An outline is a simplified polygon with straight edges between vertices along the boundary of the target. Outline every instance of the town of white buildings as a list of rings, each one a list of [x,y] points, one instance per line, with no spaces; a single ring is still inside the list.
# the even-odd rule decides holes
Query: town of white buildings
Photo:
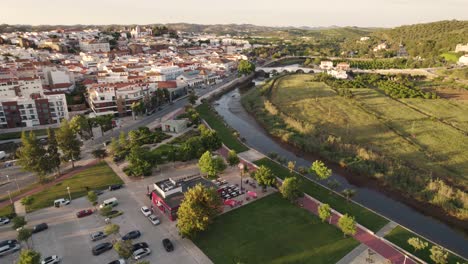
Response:
[[[156,96],[158,93],[169,97],[169,101],[185,95],[190,89],[218,82],[234,72],[240,59],[246,59],[240,52],[251,47],[247,40],[222,36],[178,32],[170,35],[154,36],[151,28],[138,26],[134,28],[123,28],[116,32],[102,32],[96,29],[84,30],[58,30],[43,32],[22,32],[4,33],[0,35],[0,128],[28,127],[53,124],[79,113],[88,112],[92,115],[106,115],[123,116],[131,114],[131,104]],[[78,87],[86,93],[86,105],[67,105],[67,97],[72,97]]]

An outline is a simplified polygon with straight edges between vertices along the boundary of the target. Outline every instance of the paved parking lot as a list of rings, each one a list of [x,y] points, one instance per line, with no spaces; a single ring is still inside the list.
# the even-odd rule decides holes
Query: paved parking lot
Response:
[[[113,240],[109,237],[98,242],[90,241],[89,234],[96,231],[104,230],[105,224],[104,219],[98,213],[78,219],[75,214],[78,210],[92,208],[86,198],[81,198],[72,201],[70,205],[60,208],[48,208],[31,213],[27,215],[28,227],[44,222],[49,225],[49,229],[33,235],[33,247],[44,256],[57,255],[63,258],[63,263],[107,263],[118,258],[117,254],[113,249],[98,256],[93,256],[90,249],[98,243]],[[119,204],[116,209],[124,211],[123,215],[112,219],[113,223],[120,225],[120,234],[123,235],[130,231],[138,229],[142,233],[141,237],[133,242],[147,242],[153,254],[143,259],[154,263],[212,263],[191,241],[179,237],[174,222],[170,222],[166,217],[161,215],[159,211],[155,213],[163,220],[159,226],[153,226],[150,221],[139,212],[142,205],[150,206],[150,201],[145,195],[148,186],[154,182],[154,177],[140,181],[130,183],[120,190],[105,193],[99,197],[99,202],[112,197],[117,197]],[[11,224],[0,228],[0,240],[7,239],[12,239],[16,237],[16,231],[11,230]],[[174,243],[175,251],[167,253],[164,249],[161,242],[162,238],[169,238]],[[1,264],[14,263],[18,257],[18,253],[0,258]]]

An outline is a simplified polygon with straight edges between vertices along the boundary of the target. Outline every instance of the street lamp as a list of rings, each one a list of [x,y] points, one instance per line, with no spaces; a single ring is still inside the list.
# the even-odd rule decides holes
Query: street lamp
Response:
[[[243,163],[241,161],[238,165],[238,167],[240,171],[240,179],[241,177],[240,186],[241,194],[243,191],[242,184],[243,180],[242,177],[244,172],[244,168],[245,168]]]
[[[10,182],[9,175],[6,175],[7,181]]]
[[[69,193],[69,199],[71,203],[72,200],[70,192],[70,187],[67,187],[68,195]]]
[[[20,192],[20,190],[19,186],[17,182],[17,178],[16,175],[14,180],[17,187],[18,192]]]
[[[404,255],[404,263],[402,264],[406,264],[406,261],[407,257],[408,256]]]

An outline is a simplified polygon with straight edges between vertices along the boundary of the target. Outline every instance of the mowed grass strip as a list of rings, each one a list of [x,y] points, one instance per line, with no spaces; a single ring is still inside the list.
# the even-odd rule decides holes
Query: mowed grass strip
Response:
[[[303,182],[302,191],[324,203],[329,204],[334,209],[343,214],[348,214],[355,217],[356,221],[360,224],[375,232],[379,230],[388,223],[388,220],[357,204],[346,201],[346,199],[333,193],[327,189],[309,180],[304,178]],[[291,175],[287,168],[267,158],[264,158],[254,162],[255,164],[259,166],[263,165],[271,169],[276,176],[283,179]],[[293,174],[299,177],[304,177],[296,173]]]
[[[0,140],[6,140],[17,139],[21,138],[21,136],[22,132],[20,131],[16,132],[12,132],[4,133],[0,134]],[[32,130],[35,134],[37,136],[43,136],[47,135],[47,130],[45,129],[40,129],[36,130]],[[31,131],[25,131],[27,134]]]
[[[388,234],[384,237],[388,240],[402,248],[428,263],[433,263],[430,257],[431,253],[430,252],[431,247],[435,244],[428,242],[428,246],[425,250],[414,251],[414,248],[407,243],[408,239],[413,237],[417,237],[427,242],[426,240],[409,231],[401,226],[397,226]],[[448,263],[467,263],[467,261],[455,255],[449,253],[448,259]]]
[[[104,189],[113,184],[122,184],[123,182],[105,162],[101,162],[85,170],[46,189],[31,196],[33,197],[33,201],[31,205],[27,206],[27,210],[28,212],[52,206],[55,199],[64,198],[68,199],[68,194],[67,187],[70,187],[70,192],[73,199],[87,195],[87,189],[92,190]]]
[[[204,119],[210,126],[210,127],[216,131],[224,144],[229,148],[234,150],[238,153],[243,152],[249,150],[246,146],[241,143],[236,136],[233,135],[233,131],[228,127],[224,123],[210,108],[208,104],[204,103],[196,107],[196,109],[200,115],[202,119]]]
[[[314,263],[318,264],[335,263],[359,244],[354,238],[344,238],[340,230],[326,223],[322,223],[318,218],[307,211],[293,205],[277,193],[217,217],[209,230],[198,235],[194,242],[215,264],[258,263]]]

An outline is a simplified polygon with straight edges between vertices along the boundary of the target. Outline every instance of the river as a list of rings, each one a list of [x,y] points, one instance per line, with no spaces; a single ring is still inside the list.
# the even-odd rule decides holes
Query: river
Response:
[[[341,188],[351,188],[357,191],[353,199],[357,202],[371,209],[437,243],[440,244],[466,258],[468,258],[468,239],[462,232],[454,229],[448,225],[433,218],[425,215],[402,203],[391,198],[375,190],[364,187],[354,186],[343,176],[335,173],[330,177],[337,180],[342,184]],[[215,103],[215,108],[218,112],[232,128],[236,129],[245,140],[247,145],[265,154],[271,152],[275,152],[289,160],[295,160],[297,165],[309,167],[312,161],[299,157],[291,151],[279,144],[269,136],[259,124],[246,111],[242,106],[240,102],[240,93],[238,88],[220,97]]]

